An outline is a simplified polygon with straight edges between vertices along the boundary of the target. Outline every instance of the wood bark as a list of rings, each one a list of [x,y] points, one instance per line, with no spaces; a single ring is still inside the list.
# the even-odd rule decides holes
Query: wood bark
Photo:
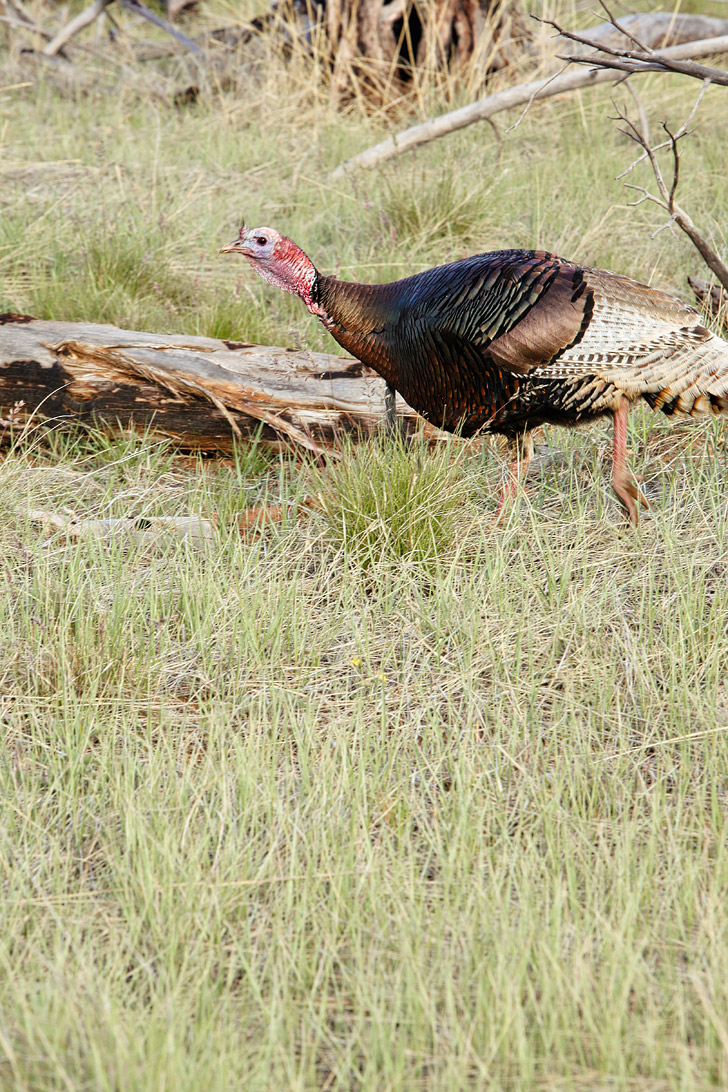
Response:
[[[28,316],[0,314],[0,435],[11,438],[37,424],[83,423],[113,431],[133,429],[154,436],[172,438],[182,449],[230,453],[237,438],[253,439],[280,450],[296,444],[319,454],[336,451],[343,437],[369,436],[384,423],[385,382],[371,370],[352,358],[207,338],[176,336],[122,330],[114,326],[41,321]],[[423,428],[429,435],[437,433],[398,398],[398,410],[405,431]]]
[[[429,76],[439,72],[460,73],[469,65],[476,65],[482,81],[486,74],[506,66],[518,58],[533,35],[515,0],[318,0],[322,12],[333,69],[332,87],[334,96],[341,101],[362,95],[379,105],[407,92],[418,71]]]

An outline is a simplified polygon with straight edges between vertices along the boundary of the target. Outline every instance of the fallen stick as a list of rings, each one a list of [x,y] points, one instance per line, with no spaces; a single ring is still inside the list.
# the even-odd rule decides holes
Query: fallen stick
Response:
[[[124,537],[128,539],[157,540],[162,537],[174,537],[187,538],[200,542],[207,542],[213,539],[216,533],[216,521],[194,515],[172,517],[156,516],[107,518],[103,519],[83,518],[42,510],[30,509],[23,514],[30,522],[39,523],[49,532],[55,534],[62,533],[69,541],[95,537],[102,538]]]
[[[140,16],[146,20],[162,29],[191,52],[201,56],[203,51],[197,44],[167,21],[152,11],[140,0],[119,0],[123,7],[129,11]]]
[[[42,51],[47,56],[54,56],[59,53],[69,40],[81,30],[94,21],[101,15],[111,0],[94,0],[93,4],[82,11],[67,23]]]
[[[83,10],[66,24],[42,51],[45,56],[55,56],[75,35],[102,15],[112,0],[95,0],[90,6]],[[122,6],[134,14],[138,15],[162,29],[192,52],[201,56],[202,50],[198,45],[168,22],[149,9],[139,0],[119,0]]]
[[[377,374],[351,358],[207,338],[163,335],[123,330],[113,326],[40,321],[27,316],[0,315],[0,435],[12,439],[41,423],[83,422],[112,431],[134,429],[150,436],[172,438],[181,448],[230,454],[237,439],[253,439],[278,449],[298,445],[319,455],[337,450],[344,436],[363,437],[377,431],[384,421],[385,383]],[[438,434],[398,397],[398,411],[408,433],[423,427],[428,434]]]
[[[466,106],[414,126],[369,148],[339,165],[328,177],[332,180],[339,180],[354,168],[371,168],[396,156],[477,122],[487,120],[497,113],[556,95],[618,79],[620,75],[608,69],[598,69],[585,67],[555,74],[546,78],[518,85],[488,96]],[[655,52],[655,59],[681,60],[714,55],[728,52],[728,35],[721,37],[686,43]],[[580,63],[588,65],[589,59],[579,57]]]

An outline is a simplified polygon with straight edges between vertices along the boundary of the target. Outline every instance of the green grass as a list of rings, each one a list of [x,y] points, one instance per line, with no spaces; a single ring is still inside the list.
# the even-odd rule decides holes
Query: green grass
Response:
[[[490,526],[506,464],[496,444],[370,442],[323,469],[250,444],[226,462],[181,457],[168,442],[62,431],[16,444],[0,462],[0,1089],[28,1092],[250,1090],[696,1092],[728,1086],[728,594],[727,450],[722,422],[671,428],[644,409],[630,417],[630,460],[653,506],[636,533],[627,527],[609,487],[609,426],[547,431],[546,443],[563,457],[535,473],[497,531]],[[332,342],[295,300],[269,288],[216,249],[235,234],[240,214],[293,235],[322,267],[350,278],[387,279],[479,249],[536,244],[683,293],[685,273],[701,271],[690,244],[663,231],[657,208],[632,208],[616,176],[633,153],[609,120],[609,92],[595,91],[537,107],[504,140],[499,164],[490,129],[470,129],[354,181],[330,188],[325,170],[385,133],[382,118],[335,114],[295,75],[276,67],[252,84],[206,91],[193,110],[175,110],[143,74],[109,94],[111,74],[72,99],[42,80],[0,97],[0,310],[326,349]],[[719,244],[728,218],[725,176],[725,89],[711,89],[685,146],[680,201]],[[203,546],[171,536],[69,539],[28,514],[41,511],[95,518],[195,514],[218,519],[215,539]],[[653,122],[683,120],[698,88],[649,76],[639,87]],[[235,518],[248,506],[283,502],[284,520],[242,537]]]
[[[567,464],[534,483],[501,532],[488,530],[501,467],[452,441],[432,456],[393,447],[393,474],[385,479],[384,445],[360,449],[327,474],[321,510],[242,541],[231,521],[237,508],[274,494],[294,503],[322,482],[318,472],[242,453],[237,464],[182,470],[169,449],[134,440],[24,457],[20,450],[3,465],[2,711],[5,729],[0,778],[4,890],[0,997],[3,1025],[1,1080],[7,1088],[420,1088],[721,1088],[727,1077],[722,1042],[728,960],[725,937],[727,747],[725,459],[709,456],[718,430],[705,425],[687,449],[663,429],[650,431],[640,460],[656,510],[636,535],[622,525],[600,463],[577,459],[580,433],[566,443]],[[61,511],[70,506],[82,516],[221,512],[220,536],[204,550],[178,540],[64,541],[23,518],[26,508]]]
[[[317,497],[328,522],[328,541],[341,546],[344,555],[366,567],[384,559],[403,560],[425,567],[447,556],[454,543],[456,523],[465,516],[470,498],[461,468],[462,448],[454,459],[449,444],[433,451],[417,440],[413,443],[398,438],[357,445],[347,445],[336,468],[323,470],[314,482]]]

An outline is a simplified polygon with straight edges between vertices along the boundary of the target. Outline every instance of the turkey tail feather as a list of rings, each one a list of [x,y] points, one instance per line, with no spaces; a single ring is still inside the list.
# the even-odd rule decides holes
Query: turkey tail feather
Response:
[[[710,414],[715,416],[728,414],[728,343],[701,327],[696,327],[690,334],[703,333],[703,339],[697,344],[688,342],[661,359],[657,367],[646,361],[643,367],[639,392],[654,410],[659,410],[669,416],[700,416]]]

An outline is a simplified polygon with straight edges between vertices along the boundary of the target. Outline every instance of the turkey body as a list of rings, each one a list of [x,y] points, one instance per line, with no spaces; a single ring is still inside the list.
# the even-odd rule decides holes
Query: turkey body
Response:
[[[670,296],[616,274],[573,264],[546,252],[507,250],[478,255],[386,285],[357,285],[318,275],[313,291],[325,324],[341,346],[378,371],[408,403],[434,425],[469,437],[480,430],[515,438],[544,423],[572,426],[617,410],[621,401],[642,397],[668,415],[728,411],[728,345],[701,325],[697,310]]]
[[[535,250],[504,250],[476,255],[388,284],[373,285],[345,282],[320,273],[299,246],[272,228],[241,229],[239,237],[222,251],[242,253],[261,276],[281,289],[298,295],[345,349],[378,372],[416,410],[435,426],[470,437],[479,432],[506,435],[516,456],[505,495],[514,493],[533,453],[532,430],[540,424],[576,425],[609,413],[614,421],[612,485],[633,524],[638,524],[640,507],[649,505],[626,472],[626,426],[630,404],[639,399],[668,415],[728,414],[728,344],[703,326],[697,311],[676,298],[620,275],[572,263],[549,253]]]

